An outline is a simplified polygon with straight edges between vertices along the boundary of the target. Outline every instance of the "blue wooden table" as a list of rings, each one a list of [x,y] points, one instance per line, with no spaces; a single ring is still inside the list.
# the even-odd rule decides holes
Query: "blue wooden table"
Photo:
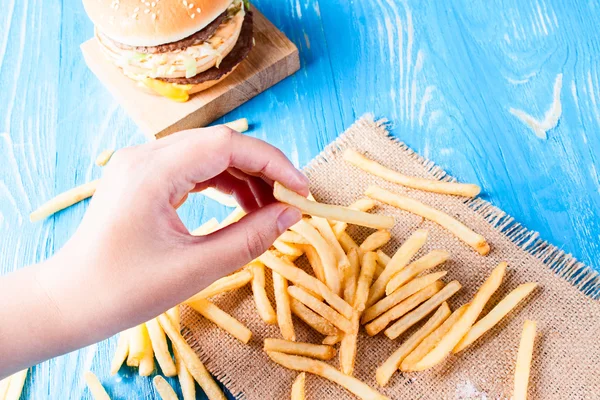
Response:
[[[479,1],[458,0],[445,2],[418,0],[405,2],[390,0],[346,1],[307,0],[254,2],[264,14],[299,46],[302,68],[298,73],[225,116],[223,120],[247,117],[253,125],[250,133],[279,147],[300,167],[366,111],[391,120],[394,135],[462,180],[482,184],[485,197],[546,239],[595,268],[600,269],[600,30],[600,4],[596,1],[527,0]],[[51,256],[73,234],[86,208],[86,203],[79,204],[41,223],[29,223],[28,213],[55,194],[100,176],[101,172],[92,162],[100,151],[144,142],[143,135],[85,66],[78,46],[92,35],[93,29],[79,0],[0,0],[0,273],[5,273]],[[108,364],[116,341],[112,339],[34,367],[22,398],[31,399],[90,398],[82,380],[83,371],[90,369],[98,374],[114,399],[156,398],[149,379],[126,375],[108,379]],[[538,139],[530,129],[508,111],[512,108],[520,109],[541,120],[552,103],[555,78],[563,73],[559,99],[563,109],[557,127],[549,131],[547,140]],[[180,210],[184,222],[192,228],[211,217],[223,218],[229,210],[197,195]]]

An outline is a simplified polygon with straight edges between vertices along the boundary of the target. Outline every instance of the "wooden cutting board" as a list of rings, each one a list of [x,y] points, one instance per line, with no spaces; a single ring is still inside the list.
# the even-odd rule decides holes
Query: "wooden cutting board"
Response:
[[[180,103],[158,96],[147,93],[137,88],[134,81],[124,76],[121,71],[106,59],[95,39],[90,39],[80,46],[88,67],[108,89],[146,135],[152,139],[159,138],[180,130],[205,126],[298,70],[300,65],[297,47],[254,7],[254,30],[255,46],[245,60],[226,79],[209,89],[193,95],[187,103]]]

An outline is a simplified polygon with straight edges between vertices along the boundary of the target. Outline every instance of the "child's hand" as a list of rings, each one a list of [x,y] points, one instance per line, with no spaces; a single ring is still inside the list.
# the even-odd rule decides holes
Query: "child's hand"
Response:
[[[150,319],[188,298],[217,279],[238,269],[266,250],[281,233],[302,217],[298,209],[273,201],[272,184],[274,180],[304,195],[308,195],[308,181],[279,150],[257,139],[242,135],[223,126],[181,132],[160,140],[136,147],[119,150],[112,158],[78,231],[51,261],[37,271],[37,279],[67,325],[80,330],[83,326],[88,332],[84,344],[73,337],[78,346],[97,341],[126,328]],[[234,195],[249,214],[239,222],[205,237],[192,237],[176,213],[176,209],[186,198],[188,193],[202,190],[209,186]]]

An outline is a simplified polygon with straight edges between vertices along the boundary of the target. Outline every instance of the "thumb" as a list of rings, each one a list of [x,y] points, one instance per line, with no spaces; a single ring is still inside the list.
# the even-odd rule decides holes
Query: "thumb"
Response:
[[[209,235],[198,238],[198,242],[193,245],[191,250],[193,259],[203,261],[194,263],[202,269],[203,279],[210,280],[209,283],[240,268],[264,253],[282,233],[302,218],[302,213],[297,209],[286,204],[276,202],[261,208],[245,216],[239,221]]]

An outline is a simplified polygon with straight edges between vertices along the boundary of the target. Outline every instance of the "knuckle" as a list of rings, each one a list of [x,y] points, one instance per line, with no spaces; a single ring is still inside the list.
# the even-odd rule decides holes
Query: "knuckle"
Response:
[[[224,125],[219,125],[214,127],[214,134],[215,136],[219,141],[227,143],[227,142],[231,141],[234,136],[237,132],[230,128]]]
[[[246,231],[246,248],[247,254],[251,260],[252,260],[258,257],[267,250],[269,246],[268,239],[264,233],[252,231]]]

